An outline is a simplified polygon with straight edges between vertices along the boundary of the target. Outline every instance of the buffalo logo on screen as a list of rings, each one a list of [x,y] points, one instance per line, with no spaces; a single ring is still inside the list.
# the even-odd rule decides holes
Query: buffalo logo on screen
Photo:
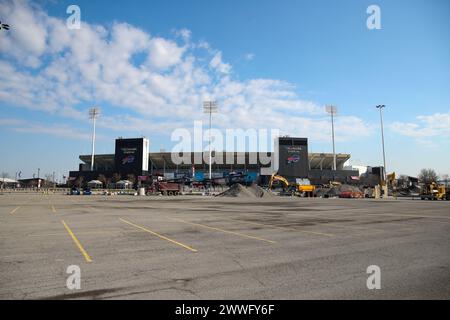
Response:
[[[287,160],[287,164],[296,163],[300,160],[300,156],[301,155],[296,154],[288,156]]]
[[[135,159],[134,155],[129,155],[127,156],[122,159],[122,163],[123,165],[126,164],[133,163]]]

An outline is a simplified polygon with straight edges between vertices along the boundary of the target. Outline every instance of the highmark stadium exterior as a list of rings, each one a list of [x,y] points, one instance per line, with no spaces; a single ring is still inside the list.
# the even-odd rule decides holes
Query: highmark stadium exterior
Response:
[[[213,152],[212,179],[226,178],[230,173],[242,173],[248,182],[266,183],[272,173],[277,173],[293,181],[297,178],[309,178],[313,184],[327,184],[330,180],[345,182],[350,182],[359,175],[358,171],[348,170],[343,170],[344,164],[350,158],[350,154],[336,154],[336,164],[337,170],[332,170],[333,164],[333,154],[326,153],[308,153],[308,138],[280,137],[275,141],[275,152],[264,153],[264,159],[256,152]],[[95,155],[94,162],[94,170],[91,172],[91,155],[79,155],[81,162],[78,171],[70,171],[68,181],[72,182],[82,177],[84,182],[97,179],[101,175],[110,178],[119,175],[124,179],[131,175],[141,180],[146,180],[145,176],[162,175],[169,180],[188,178],[194,181],[205,181],[209,174],[208,153],[196,152],[185,153],[183,159],[191,159],[180,164],[176,164],[173,160],[179,155],[168,152],[157,152],[149,153],[149,140],[145,138],[135,138],[129,139],[117,138],[115,145],[115,154],[109,154]]]

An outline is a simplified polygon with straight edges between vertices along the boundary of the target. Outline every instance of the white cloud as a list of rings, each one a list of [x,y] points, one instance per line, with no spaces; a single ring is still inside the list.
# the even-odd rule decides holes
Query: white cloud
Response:
[[[178,30],[174,30],[175,35],[182,38],[185,42],[187,42],[191,39],[192,33],[191,31],[185,28]]]
[[[25,122],[23,120],[19,119],[3,118],[5,119],[0,119],[0,126],[4,127],[5,126],[10,126],[21,125]]]
[[[244,59],[248,61],[250,61],[254,59],[255,55],[256,54],[251,53],[247,53],[244,55]]]
[[[417,121],[415,122],[395,122],[390,125],[390,129],[399,134],[409,137],[415,138],[422,143],[430,138],[435,137],[450,137],[450,112],[447,113],[437,113],[430,115],[424,115],[416,117]]]
[[[186,48],[179,47],[175,42],[171,41],[161,38],[157,38],[150,41],[149,61],[151,65],[159,69],[165,69],[169,67],[173,66],[181,62],[181,58]]]
[[[6,127],[10,130],[21,133],[46,134],[69,139],[84,140],[88,140],[92,138],[89,132],[81,131],[70,126],[65,124],[44,124],[36,122],[28,121],[21,119],[15,119],[11,118],[9,119],[0,119],[0,125]]]
[[[170,130],[183,126],[191,128],[193,121],[202,117],[201,107],[203,99],[217,99],[220,104],[217,126],[221,128],[282,128],[286,134],[307,136],[312,139],[328,141],[329,122],[323,115],[323,107],[314,102],[303,100],[297,95],[295,85],[275,79],[249,79],[244,81],[233,79],[231,71],[233,67],[222,59],[222,52],[214,49],[205,41],[193,43],[191,32],[185,28],[175,33],[184,40],[183,44],[178,44],[175,40],[152,36],[146,31],[125,23],[115,23],[109,28],[84,22],[81,30],[68,30],[64,20],[50,16],[38,7],[19,0],[0,3],[0,14],[8,16],[13,23],[10,32],[2,34],[0,65],[0,101],[4,105],[22,107],[42,111],[84,122],[87,109],[93,105],[110,105],[123,110],[118,113],[104,109],[98,125],[116,130],[140,130],[150,132],[158,128],[170,134]],[[354,139],[370,133],[369,127],[360,118],[340,116],[336,125],[343,128],[341,139]],[[64,135],[67,129],[64,125],[52,127],[52,131]],[[37,124],[28,130],[41,129]]]
[[[10,24],[12,28],[6,37],[2,32],[0,51],[3,54],[9,54],[22,61],[23,64],[30,67],[38,67],[40,63],[39,59],[44,52],[46,47],[47,30],[42,20],[43,12],[29,10],[27,3],[22,1],[16,1],[13,5],[10,1],[0,3],[0,16],[10,19]]]
[[[219,52],[217,52],[211,60],[210,62],[210,66],[211,68],[216,70],[221,73],[227,74],[230,73],[231,69],[231,65],[222,61],[222,54],[219,50]]]

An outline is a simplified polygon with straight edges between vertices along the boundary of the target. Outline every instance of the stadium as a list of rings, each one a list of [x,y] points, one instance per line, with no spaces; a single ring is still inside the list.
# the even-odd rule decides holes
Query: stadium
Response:
[[[344,165],[350,158],[350,154],[336,154],[336,170],[333,170],[333,153],[308,153],[308,139],[295,137],[278,137],[275,142],[275,152],[264,153],[269,159],[269,163],[264,163],[257,152],[214,152],[212,159],[212,179],[219,184],[229,175],[243,175],[246,182],[254,182],[260,184],[265,184],[273,173],[277,173],[291,180],[309,178],[313,184],[324,184],[330,181],[337,181],[349,183],[358,179],[360,173],[355,170],[345,170]],[[184,159],[191,159],[180,164],[174,162],[174,154],[170,152],[149,152],[149,140],[145,138],[135,138],[127,139],[120,138],[116,139],[114,154],[102,154],[94,156],[94,164],[91,169],[92,155],[79,155],[80,162],[78,171],[69,171],[69,183],[81,178],[85,182],[97,179],[101,174],[110,180],[116,177],[126,178],[132,176],[139,181],[146,181],[148,176],[163,176],[168,180],[187,180],[200,182],[209,180],[208,152],[190,152],[184,155]]]

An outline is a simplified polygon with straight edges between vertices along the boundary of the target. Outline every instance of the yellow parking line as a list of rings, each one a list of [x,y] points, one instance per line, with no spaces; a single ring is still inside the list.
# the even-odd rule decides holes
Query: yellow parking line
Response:
[[[175,244],[185,248],[193,252],[197,252],[197,250],[192,248],[193,247],[188,246],[159,234],[146,228],[135,224],[131,222],[121,218],[118,219],[121,220],[121,221],[144,231],[152,234],[160,238]]]
[[[87,262],[92,262],[92,260],[81,244],[68,226],[62,219],[61,221],[62,223],[71,237],[82,254]]]
[[[19,206],[17,207],[10,212],[10,214],[14,214],[19,208],[22,208]]]
[[[52,207],[52,212],[55,213],[56,213],[56,210],[54,206],[52,204],[51,209]]]
[[[276,243],[276,241],[269,240],[262,238],[245,234],[240,233],[222,229],[205,225],[201,224],[195,223],[190,222],[175,218],[169,218],[169,219],[177,221],[195,226],[201,227],[209,229],[223,232],[243,237],[249,238],[266,242],[271,243]]]
[[[77,232],[78,235],[91,235],[114,234],[119,234],[124,232],[122,231],[89,231],[85,232]],[[29,237],[38,237],[57,236],[66,236],[66,233],[50,233],[46,234],[31,234],[27,236]]]
[[[273,225],[269,224],[246,221],[231,219],[232,220],[245,223],[263,226],[278,229],[287,230],[313,234],[330,237],[334,237],[336,235],[332,234],[319,232],[313,231],[309,231],[292,228],[285,227]]]

